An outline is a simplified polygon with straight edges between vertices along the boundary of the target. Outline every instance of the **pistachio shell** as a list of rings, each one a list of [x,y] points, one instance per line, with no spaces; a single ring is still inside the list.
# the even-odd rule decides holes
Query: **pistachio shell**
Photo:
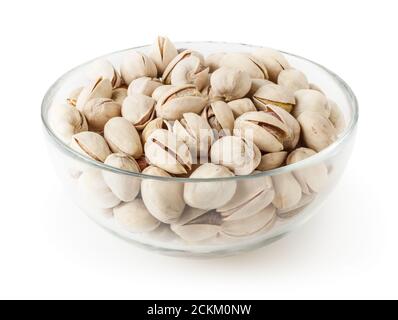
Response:
[[[263,86],[271,84],[275,84],[271,81],[266,79],[252,79],[252,83],[251,88],[247,95],[249,97],[253,97],[253,96],[258,90],[259,89]]]
[[[76,106],[79,111],[83,111],[84,105],[90,100],[96,98],[111,98],[112,94],[112,85],[109,79],[104,78],[100,77],[98,79],[91,81],[88,85],[84,87],[79,96],[76,102]]]
[[[268,72],[269,78],[272,82],[276,83],[280,72],[286,69],[290,69],[290,66],[283,54],[276,50],[269,48],[261,48],[253,51],[253,56],[263,63],[266,68]]]
[[[217,225],[200,224],[184,225],[177,225],[173,224],[175,225],[171,225],[171,230],[184,240],[190,242],[198,242],[210,239],[216,236],[220,231],[221,227]]]
[[[171,91],[169,90],[175,87],[171,85],[163,85],[157,88],[156,88],[152,94],[152,98],[156,100],[156,101],[160,101],[159,100],[166,92]]]
[[[333,101],[329,99],[328,101],[330,112],[330,114],[329,119],[334,126],[336,130],[336,134],[339,134],[343,132],[346,127],[346,123],[345,120],[344,115],[338,105]]]
[[[115,102],[111,99],[103,98],[96,98],[89,101],[85,104],[83,108],[83,112],[87,120],[89,127],[91,131],[102,132],[106,123],[113,117],[117,117],[121,115],[121,105]]]
[[[172,126],[168,124],[168,122],[161,118],[156,118],[152,120],[147,124],[142,132],[141,137],[144,146],[148,139],[148,138],[155,130],[159,129],[163,129],[172,130]]]
[[[293,175],[289,172],[287,173],[280,174],[272,177],[273,183],[275,190],[275,197],[273,201],[274,206],[278,209],[283,209],[292,207],[298,203],[301,199],[302,195],[302,191],[300,185]]]
[[[289,69],[281,71],[278,77],[278,84],[285,87],[289,89],[290,91],[295,92],[302,89],[309,89],[309,85],[308,80],[306,76],[303,72],[300,71],[295,69]]]
[[[294,108],[293,113],[294,117],[298,118],[304,111],[317,112],[323,116],[327,118],[330,116],[330,106],[327,99],[325,95],[324,95],[318,91],[309,89],[302,89],[304,90],[299,90],[295,92],[296,105]]]
[[[203,90],[208,84],[209,78],[209,68],[204,67],[201,63],[201,61],[198,57],[194,56],[189,57],[184,59],[175,66],[171,74],[171,84],[176,86],[186,84],[194,84],[199,91]]]
[[[245,53],[226,53],[222,58],[220,62],[220,67],[227,67],[246,72],[249,74],[250,78],[261,79],[268,79],[268,73],[266,68],[263,63],[262,63],[257,59],[255,57]]]
[[[152,51],[150,55],[156,66],[158,71],[158,74],[160,77],[168,65],[178,54],[178,52],[173,43],[166,37],[158,36],[152,48]]]
[[[285,162],[288,155],[289,154],[285,151],[281,151],[281,152],[268,153],[262,156],[261,159],[259,166],[258,165],[257,170],[264,171],[275,169],[282,166]]]
[[[212,128],[219,132],[223,131],[223,134],[227,135],[231,135],[233,131],[235,118],[229,105],[222,101],[215,101],[205,108],[202,113],[202,117],[209,123]]]
[[[115,101],[117,103],[121,105],[122,105],[124,100],[127,96],[128,95],[127,90],[126,88],[115,88],[117,89],[113,89],[111,99]]]
[[[291,112],[295,103],[295,98],[293,93],[288,89],[284,87],[274,84],[271,84],[260,87],[257,91],[253,96],[253,101],[256,106],[261,106],[265,104],[270,104],[278,106],[284,109],[288,112]]]
[[[152,98],[142,94],[136,93],[131,94],[124,100],[121,111],[123,117],[129,121],[135,126],[137,130],[143,130],[149,121],[153,120],[155,113],[155,109],[154,111],[156,101]]]
[[[187,206],[186,207],[183,213],[175,224],[181,226],[187,224],[192,221],[204,215],[207,211],[202,209],[194,208]]]
[[[315,90],[323,94],[325,94],[321,88],[317,85],[312,83],[309,84],[309,89]]]
[[[107,157],[111,152],[106,142],[102,136],[96,133],[87,131],[85,132],[81,132],[73,136],[71,142],[70,147],[75,150],[88,157],[97,161],[104,162]]]
[[[77,88],[72,90],[69,94],[66,100],[67,104],[74,107],[76,106],[77,100],[80,94],[84,88],[85,87],[79,87]]]
[[[226,67],[221,67],[211,74],[210,82],[212,89],[213,94],[223,98],[227,101],[238,99],[243,97],[247,94],[250,89],[251,85],[251,81],[250,77],[248,73],[244,71],[230,68]]]
[[[113,88],[119,88],[122,82],[121,76],[119,73],[112,64],[112,63],[105,59],[100,59],[95,61],[90,65],[88,73],[88,76],[90,80],[95,80],[101,77],[104,79],[108,79],[111,83]]]
[[[277,216],[282,219],[287,219],[292,217],[296,215],[301,212],[301,209],[305,206],[309,204],[315,199],[315,195],[314,194],[310,195],[303,194],[301,199],[298,203],[293,206],[292,207],[283,209],[277,210]]]
[[[162,83],[157,79],[152,79],[148,77],[143,77],[136,79],[131,82],[128,88],[128,95],[139,94],[145,95],[146,96],[151,97],[153,93],[158,87],[162,86]]]
[[[124,81],[128,86],[134,80],[143,77],[155,78],[157,75],[157,70],[156,66],[152,60],[144,54],[134,51],[132,51],[126,54],[122,62],[121,67],[121,74]]]
[[[239,99],[228,102],[228,105],[232,111],[235,118],[236,118],[247,112],[256,111],[256,108],[251,99],[247,98],[241,98],[243,99]]]
[[[217,52],[219,53],[214,53],[207,56],[205,61],[205,65],[209,67],[211,73],[212,73],[220,67],[220,63],[222,58],[224,57],[226,53],[222,52]]]

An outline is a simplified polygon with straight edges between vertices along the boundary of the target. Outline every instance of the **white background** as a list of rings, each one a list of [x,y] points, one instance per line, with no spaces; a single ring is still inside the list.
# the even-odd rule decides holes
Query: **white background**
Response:
[[[397,206],[398,90],[397,9],[394,1],[213,1],[23,1],[1,1],[0,8],[0,89],[1,95],[0,118],[1,164],[0,251],[0,298],[227,298],[398,298],[398,213]],[[351,85],[360,102],[360,122],[356,147],[343,178],[320,212],[306,225],[289,236],[268,247],[240,256],[209,260],[180,259],[163,256],[134,247],[112,236],[95,225],[66,198],[48,157],[41,128],[40,111],[41,100],[46,90],[62,73],[91,58],[120,49],[151,43],[158,33],[169,36],[173,40],[220,40],[270,46],[298,54],[319,62],[337,73]]]

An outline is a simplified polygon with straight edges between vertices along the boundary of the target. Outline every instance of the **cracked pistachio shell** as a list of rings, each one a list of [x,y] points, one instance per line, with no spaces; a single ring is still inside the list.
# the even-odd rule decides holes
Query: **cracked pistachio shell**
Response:
[[[124,100],[127,96],[128,95],[127,90],[126,88],[115,88],[117,89],[113,89],[111,99],[115,101],[117,103],[121,105],[122,105]]]
[[[246,95],[249,97],[253,97],[253,96],[257,91],[257,90],[263,86],[271,84],[275,84],[271,81],[266,79],[252,79],[252,83],[251,88],[248,94]]]
[[[160,129],[165,129],[170,130],[173,128],[172,127],[168,122],[161,118],[156,118],[152,120],[151,120],[145,127],[141,134],[141,138],[144,146],[148,138],[155,130]]]
[[[229,180],[227,181],[195,182],[191,182],[185,183],[184,190],[184,198],[186,203],[192,207],[207,210],[211,210],[223,206],[231,200],[235,193],[237,185],[235,180]],[[235,175],[225,167],[209,163],[205,163],[199,167],[191,174],[190,178],[197,179],[220,178],[232,177]]]
[[[111,152],[106,142],[102,136],[96,133],[88,131],[84,131],[74,135],[72,138],[70,146],[73,149],[88,157],[97,161],[104,162],[105,160]]]
[[[300,124],[302,132],[303,139],[306,145],[310,148],[318,152],[324,149],[337,140],[336,130],[330,120],[317,112],[309,112],[308,111],[301,113],[297,120]]]
[[[234,127],[234,123],[235,119],[232,110],[228,104],[222,101],[213,102],[203,110],[202,115],[203,119],[205,119],[213,129],[220,133],[221,132],[227,135],[231,135],[233,131]]]
[[[145,154],[150,164],[154,165],[172,174],[180,175],[183,174],[187,174],[191,169],[193,163],[191,153],[186,143],[179,139],[176,134],[164,129],[157,129],[149,136],[145,145]]]
[[[235,100],[244,97],[249,91],[251,87],[251,80],[249,74],[245,71],[234,69],[227,67],[221,67],[212,74],[210,79],[213,95],[224,98],[227,101]]]
[[[91,170],[86,171],[82,173],[78,180],[78,187],[77,187],[79,198],[87,204],[96,208],[107,209],[112,208],[118,205],[120,201],[113,193],[107,185],[104,180],[100,170]]]
[[[323,187],[327,184],[328,178],[328,170],[326,166],[322,163],[310,166],[295,170],[293,173],[297,180],[300,184],[303,192],[306,194],[317,193],[321,191]],[[288,165],[301,161],[316,154],[314,150],[307,148],[298,148],[289,154],[287,161]]]
[[[289,208],[281,209],[277,210],[277,216],[282,219],[286,219],[291,218],[301,212],[301,209],[305,206],[311,203],[315,198],[315,194],[309,195],[303,194],[301,200],[295,205]]]
[[[217,52],[219,53],[213,53],[207,56],[205,60],[205,64],[208,68],[209,67],[211,73],[212,73],[219,68],[220,68],[220,64],[221,60],[225,55],[227,53],[221,52]]]
[[[276,218],[276,212],[275,208],[271,205],[270,205],[256,214],[244,219],[224,221],[221,226],[221,231],[225,234],[232,237],[242,237],[249,236],[271,226],[274,222]]]
[[[198,218],[204,215],[204,214],[209,211],[202,209],[194,208],[187,206],[186,206],[184,211],[183,213],[175,224],[175,225],[179,225],[181,226],[185,225]]]
[[[91,131],[102,132],[106,123],[113,117],[117,117],[121,115],[121,105],[115,102],[111,99],[105,98],[96,98],[89,101],[85,104],[83,108],[83,112],[87,120],[89,127]]]
[[[289,69],[281,71],[278,77],[278,84],[285,87],[289,89],[290,91],[295,92],[302,89],[309,89],[309,83],[307,78],[305,74],[302,72],[298,70],[294,69]]]
[[[100,59],[91,63],[91,64],[89,68],[88,75],[89,79],[93,80],[97,79],[101,77],[104,79],[108,79],[111,83],[113,88],[117,88],[121,86],[122,82],[122,79],[120,74],[119,73],[112,64],[111,62],[105,59]]]
[[[108,143],[111,149],[115,153],[124,153],[136,159],[143,155],[143,150],[141,142],[140,137],[135,127],[126,119],[122,117],[116,117],[109,120],[106,124],[104,128],[104,135],[105,139]]]
[[[50,115],[49,119],[52,127],[59,138],[66,143],[70,143],[73,135],[88,130],[88,125],[85,117],[79,110],[74,107],[67,105],[64,104],[60,105],[56,105],[50,109]]]
[[[130,51],[132,52],[127,53],[124,58],[121,65],[121,74],[124,81],[128,86],[134,80],[142,77],[157,78],[157,70],[156,66],[152,60],[144,54],[134,51]]]
[[[148,77],[143,77],[136,79],[131,82],[128,88],[128,95],[138,94],[142,94],[146,96],[151,97],[153,93],[158,87],[162,86],[162,83],[157,79],[152,79]]]
[[[300,185],[293,175],[293,174],[288,172],[288,173],[279,174],[272,177],[273,183],[275,190],[275,196],[273,201],[273,205],[278,209],[283,209],[292,207],[296,205],[301,200],[302,194],[302,190]]]
[[[328,101],[330,112],[330,114],[329,119],[334,126],[336,130],[336,134],[339,134],[343,132],[346,127],[346,124],[344,116],[341,110],[337,104],[333,101],[329,99]]]
[[[84,88],[85,87],[79,87],[77,88],[72,90],[69,94],[66,100],[67,104],[74,107],[76,106],[77,100],[80,94]]]
[[[160,101],[159,100],[166,92],[171,91],[169,90],[175,87],[171,85],[163,85],[157,88],[156,88],[152,94],[152,98],[156,100],[156,101]]]
[[[103,176],[105,181],[108,186],[112,191],[121,201],[128,202],[134,200],[137,196],[140,190],[140,186],[141,182],[139,178],[122,174],[110,172],[111,171],[103,171]],[[120,153],[116,153],[108,156],[104,163],[113,167],[127,171],[139,173],[140,169],[138,163],[132,158],[124,154]]]
[[[79,111],[83,111],[84,105],[89,101],[95,98],[111,98],[112,94],[112,85],[109,79],[103,78],[101,77],[92,81],[86,86],[82,90],[76,102],[76,106]]]
[[[253,96],[253,100],[254,104],[258,107],[264,105],[270,104],[278,106],[284,109],[288,112],[291,112],[296,102],[294,94],[288,89],[282,86],[274,84],[271,84],[260,87],[257,91]]]
[[[183,184],[178,182],[143,179],[141,185],[141,192],[142,198],[149,212],[156,218],[162,222],[167,223],[175,223],[179,219],[183,212],[185,207],[185,203],[183,197]],[[162,177],[171,177],[167,172],[159,168],[151,166],[143,170],[143,174]]]
[[[247,98],[241,98],[243,99],[239,99],[228,102],[228,106],[229,106],[235,118],[237,118],[246,112],[257,111],[257,110],[251,99]]]
[[[133,93],[128,96],[124,101],[121,109],[121,113],[123,117],[129,121],[135,126],[137,130],[143,130],[149,121],[153,120],[155,114],[155,110],[154,110],[156,102],[154,99],[145,95],[137,93]]]
[[[249,74],[250,78],[259,79],[268,79],[268,73],[266,68],[263,63],[253,56],[249,54],[245,53],[226,53],[222,58],[220,62],[220,67],[227,67],[246,72]]]
[[[198,57],[194,56],[189,57],[184,59],[177,64],[174,68],[171,74],[171,84],[176,86],[186,84],[194,84],[199,91],[203,90],[208,84],[209,78],[209,68],[202,65],[201,61]]]
[[[178,51],[172,42],[166,37],[158,36],[155,42],[152,47],[152,52],[151,50],[150,56],[154,62],[156,66],[158,71],[158,75],[161,76],[166,68],[173,59],[178,55]]]
[[[291,68],[290,67],[289,63],[282,53],[276,50],[269,48],[261,48],[253,51],[253,56],[263,63],[266,68],[268,72],[269,78],[272,82],[276,83],[279,75],[281,71]]]
[[[319,113],[327,118],[330,116],[330,106],[326,97],[326,96],[318,91],[309,89],[302,89],[304,90],[299,90],[295,92],[296,104],[292,113],[297,119],[302,113],[306,111]]]
[[[212,146],[210,154],[212,163],[219,164],[229,169],[235,173],[235,175],[249,175],[256,169],[259,164],[261,159],[261,155],[260,151],[256,145],[248,142],[241,137],[233,136],[225,136],[216,141]]]
[[[130,232],[135,233],[141,233],[150,232],[156,229],[160,226],[160,222],[150,214],[145,205],[141,199],[136,199],[130,202],[121,204],[113,209],[113,214],[116,222],[123,228]]]
[[[188,84],[175,87],[166,92],[157,102],[156,109],[157,117],[160,117],[166,120],[177,120],[181,119],[184,113],[188,113],[190,112],[198,114],[202,112],[207,103],[207,98],[201,95],[194,85],[190,85]]]
[[[278,168],[282,166],[285,162],[288,155],[289,154],[285,151],[280,151],[282,152],[278,152],[268,153],[262,156],[261,159],[259,166],[258,165],[257,170],[264,171],[266,171]]]
[[[283,122],[274,116],[262,111],[256,112],[248,112],[237,118],[235,122],[235,135],[239,135],[245,137],[249,140],[251,139],[260,150],[264,152],[278,152],[284,150],[283,141],[291,135],[291,129]]]

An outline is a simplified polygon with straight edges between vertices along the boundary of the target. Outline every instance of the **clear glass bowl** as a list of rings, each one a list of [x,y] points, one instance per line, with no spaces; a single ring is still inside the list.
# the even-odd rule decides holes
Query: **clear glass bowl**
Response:
[[[358,107],[356,98],[349,86],[337,75],[318,64],[304,58],[288,53],[284,53],[292,66],[304,72],[310,81],[320,87],[326,95],[337,103],[344,114],[347,126],[337,141],[316,155],[291,165],[249,176],[240,176],[222,179],[210,179],[204,180],[181,178],[161,178],[119,170],[88,158],[71,149],[56,136],[49,123],[49,111],[53,105],[64,102],[70,91],[84,84],[86,71],[92,61],[79,66],[63,75],[49,90],[45,96],[42,105],[42,119],[51,156],[57,172],[66,188],[68,194],[85,213],[101,226],[116,235],[135,244],[169,254],[203,256],[233,254],[264,246],[280,238],[304,223],[316,212],[330,193],[343,173],[351,153],[354,142],[358,118]],[[114,219],[111,208],[118,204],[107,198],[110,194],[89,194],[82,191],[79,180],[84,172],[95,172],[100,175],[105,172],[116,177],[127,177],[138,184],[145,183],[152,187],[167,190],[171,188],[182,191],[185,185],[206,184],[204,189],[213,187],[222,188],[229,184],[237,184],[237,197],[249,186],[258,186],[271,178],[273,182],[288,177],[290,181],[301,174],[320,167],[321,165],[327,169],[328,178],[321,190],[316,193],[311,192],[303,193],[300,202],[290,207],[276,210],[274,215],[251,212],[250,200],[239,204],[243,214],[251,219],[220,224],[220,219],[215,228],[211,229],[210,234],[215,234],[211,238],[200,241],[184,241],[172,231],[169,225],[161,224],[156,230],[146,233],[133,233],[122,227]],[[217,42],[185,42],[175,44],[179,48],[190,48],[206,55],[216,52],[250,52],[258,47],[249,45]],[[144,46],[110,54],[100,58],[106,58],[118,67],[124,54],[130,50],[137,50],[147,54],[151,46]],[[258,230],[254,234],[242,236],[245,231],[243,225],[248,226],[251,231]],[[289,192],[289,182],[279,192]],[[194,214],[190,208],[186,207],[184,215]],[[99,198],[101,205],[88,200],[92,198]],[[209,230],[203,229],[204,238],[209,237]],[[105,192],[99,187],[92,192]],[[182,232],[190,233],[190,228]]]

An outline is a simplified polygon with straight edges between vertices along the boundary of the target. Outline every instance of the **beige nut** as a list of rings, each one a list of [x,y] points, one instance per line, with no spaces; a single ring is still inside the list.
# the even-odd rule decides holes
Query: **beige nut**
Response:
[[[76,106],[77,100],[80,94],[84,88],[85,87],[80,87],[73,89],[68,95],[68,96],[66,100],[67,104],[74,107]]]
[[[209,66],[209,72],[213,73],[215,71],[219,68],[220,68],[220,64],[221,60],[225,55],[227,53],[221,52],[217,52],[219,53],[213,53],[207,56],[205,60],[205,64],[208,68]]]
[[[205,108],[202,113],[202,117],[209,123],[210,127],[216,130],[219,135],[231,135],[233,131],[234,127],[234,123],[235,119],[232,110],[228,104],[222,101],[215,101]]]
[[[245,53],[226,53],[222,58],[220,62],[220,66],[223,67],[234,68],[232,69],[243,71],[249,74],[250,78],[259,79],[268,79],[268,73],[266,68],[262,62],[261,62],[253,56],[249,54]]]
[[[251,99],[247,98],[241,98],[243,99],[239,99],[228,102],[228,105],[232,111],[233,114],[235,118],[237,118],[246,112],[257,111],[256,108]]]
[[[162,86],[162,83],[157,79],[152,79],[148,77],[143,77],[136,79],[131,82],[128,88],[128,95],[139,94],[145,95],[146,96],[151,97],[153,93],[158,87]]]
[[[253,96],[253,100],[254,104],[258,107],[264,105],[270,104],[278,106],[284,109],[288,112],[291,112],[296,102],[294,95],[290,90],[284,87],[274,84],[270,84],[260,87],[257,91]]]
[[[309,83],[307,78],[305,74],[302,72],[298,70],[294,69],[289,69],[281,71],[278,77],[278,84],[285,87],[289,89],[290,91],[295,92],[302,89],[309,89]]]
[[[73,149],[88,157],[97,161],[104,162],[105,160],[111,152],[106,142],[102,136],[96,133],[87,131],[85,132],[81,132],[77,134],[73,135],[70,146]]]
[[[122,87],[120,88],[113,89],[111,99],[115,101],[117,103],[121,105],[122,105],[124,100],[127,96],[128,95],[127,90],[127,89]]]
[[[176,86],[180,85],[189,84],[194,84],[199,91],[204,89],[208,85],[209,81],[209,68],[203,66],[201,61],[198,57],[194,56],[189,57],[184,59],[177,64],[174,68],[171,74],[171,84]]]
[[[178,55],[178,51],[172,42],[166,37],[158,36],[152,48],[150,55],[156,66],[158,71],[158,75],[161,76],[166,68],[173,59]]]
[[[161,118],[156,118],[148,122],[141,134],[141,138],[144,146],[148,139],[148,138],[155,130],[160,129],[166,129],[171,131],[172,129],[172,125],[168,123],[168,122]]]
[[[214,96],[217,96],[229,101],[241,98],[245,96],[249,92],[251,85],[251,81],[250,77],[248,73],[244,71],[230,68],[226,67],[221,67],[212,74],[210,79],[211,87],[212,92]]]
[[[267,153],[261,157],[261,160],[259,165],[256,170],[265,171],[272,170],[280,167],[284,165],[285,162],[288,155],[288,154],[286,151]]]
[[[318,91],[309,89],[302,89],[304,90],[299,90],[295,92],[296,104],[292,113],[295,118],[298,118],[302,113],[307,111],[310,112],[318,112],[323,116],[327,118],[330,116],[330,106],[326,97],[326,96]]]
[[[95,80],[101,77],[104,79],[108,79],[111,83],[113,88],[117,88],[121,86],[122,82],[122,79],[120,74],[119,73],[112,64],[111,62],[105,59],[100,59],[93,62],[92,62],[89,68],[87,76],[88,76],[90,80]]]
[[[251,88],[247,95],[248,97],[252,98],[253,96],[257,91],[259,89],[263,86],[271,84],[275,84],[271,81],[266,79],[252,79],[252,83]]]
[[[157,70],[156,66],[152,60],[144,54],[136,51],[132,51],[127,53],[123,59],[121,66],[121,74],[124,81],[128,86],[134,80],[142,77],[157,78]]]
[[[338,105],[333,101],[329,99],[328,101],[330,112],[330,114],[329,119],[334,126],[336,130],[336,134],[340,134],[344,131],[346,127],[346,123],[344,115]]]
[[[167,92],[171,89],[175,87],[171,85],[163,85],[157,88],[156,88],[152,94],[152,98],[156,100],[157,101]]]
[[[290,67],[289,63],[282,53],[276,50],[269,48],[261,48],[253,51],[253,56],[263,63],[266,68],[268,72],[269,78],[272,82],[276,83],[279,75],[281,71],[291,68]]]
[[[87,120],[90,130],[97,132],[102,132],[106,123],[113,117],[117,117],[121,115],[121,105],[115,102],[111,99],[103,98],[96,98],[89,101],[85,104],[83,108],[83,112]]]
[[[292,173],[288,172],[288,173],[279,174],[279,175],[272,176],[273,183],[275,190],[275,197],[273,201],[273,205],[278,209],[283,209],[292,207],[296,205],[301,200],[302,196],[302,191],[301,187],[299,183],[295,178]]]
[[[155,106],[156,102],[154,99],[142,94],[137,93],[133,93],[128,96],[124,101],[122,106],[121,111],[122,116],[133,124],[137,130],[143,130],[148,123],[155,117]]]
[[[79,111],[83,111],[84,105],[89,101],[95,98],[111,98],[112,94],[112,85],[109,79],[104,78],[100,77],[98,79],[91,81],[88,85],[84,87],[76,101],[76,106]]]

